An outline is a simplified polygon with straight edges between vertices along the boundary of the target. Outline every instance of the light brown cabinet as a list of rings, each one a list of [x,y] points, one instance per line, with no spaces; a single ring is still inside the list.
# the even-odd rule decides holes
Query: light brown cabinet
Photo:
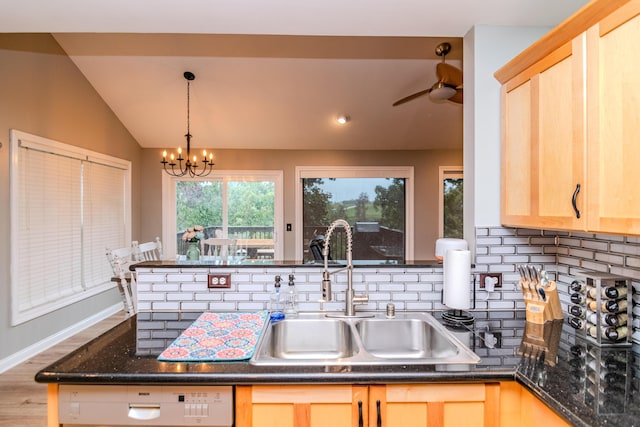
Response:
[[[353,385],[254,385],[252,386],[236,386],[236,427],[320,427],[324,426],[341,427],[368,426],[368,387]]]
[[[546,405],[530,392],[518,383],[514,382],[502,382],[500,385],[500,426],[525,427],[536,427],[540,426],[549,427],[570,427],[571,425]]]
[[[369,412],[370,426],[399,427],[414,427],[437,426],[447,427],[466,426],[499,426],[499,399],[500,387],[498,383],[476,383],[472,384],[401,384],[370,386]]]
[[[640,180],[640,120],[637,113],[640,109],[640,88],[635,70],[640,66],[640,56],[632,53],[640,41],[640,0],[613,2],[598,0],[592,2],[496,73],[496,78],[502,83],[501,104],[502,137],[501,194],[501,220],[504,225],[515,226],[629,234],[640,234],[640,198],[635,187]]]
[[[362,426],[367,427],[390,427],[461,426],[499,426],[500,383],[475,383],[471,384],[398,384],[365,386],[347,385],[272,385],[236,386],[236,427],[313,427],[317,426],[348,427]]]

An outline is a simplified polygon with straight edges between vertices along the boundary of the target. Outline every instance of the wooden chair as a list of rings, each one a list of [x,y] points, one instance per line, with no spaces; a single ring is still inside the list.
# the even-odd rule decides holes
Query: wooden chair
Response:
[[[121,248],[112,250],[106,249],[106,255],[113,271],[113,276],[111,281],[116,282],[122,299],[125,312],[129,316],[136,313],[136,286],[135,279],[129,270],[129,266],[135,263],[134,256],[132,248]]]
[[[201,256],[213,256],[214,259],[227,260],[230,255],[235,257],[236,253],[236,246],[237,242],[236,239],[222,238],[208,238],[200,241],[201,251]]]
[[[144,261],[148,261],[161,260],[163,255],[162,249],[162,245],[159,237],[156,237],[155,241],[146,242],[139,245],[137,241],[133,241],[132,243],[134,258],[137,262]]]
[[[123,260],[116,255],[114,258],[114,269],[115,275],[112,281],[115,280],[118,286],[123,302],[125,313],[129,316],[134,315],[137,311],[136,290],[136,282],[134,277],[128,269],[129,263]]]

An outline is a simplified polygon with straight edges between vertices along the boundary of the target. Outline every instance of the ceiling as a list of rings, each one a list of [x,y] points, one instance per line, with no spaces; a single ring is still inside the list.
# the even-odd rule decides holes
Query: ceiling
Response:
[[[586,0],[451,0],[445,2],[429,0],[307,0],[303,2],[290,0],[181,0],[109,0],[57,0],[0,0],[0,27],[5,32],[50,32],[143,148],[184,147],[187,122],[186,83],[182,73],[189,70],[197,76],[191,85],[191,129],[194,147],[260,149],[462,149],[462,106],[448,101],[434,102],[427,95],[393,108],[392,102],[430,86],[437,81],[435,47],[444,40],[453,44],[446,61],[462,70],[462,38],[475,24],[553,26],[585,4]],[[344,112],[353,118],[347,125],[339,126],[334,118]]]

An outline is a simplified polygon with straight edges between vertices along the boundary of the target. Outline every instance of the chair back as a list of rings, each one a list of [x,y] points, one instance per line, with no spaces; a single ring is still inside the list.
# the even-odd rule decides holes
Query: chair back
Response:
[[[135,314],[136,310],[136,296],[135,279],[129,270],[129,266],[136,263],[132,249],[133,248],[128,247],[111,250],[107,248],[105,253],[113,271],[113,276],[111,281],[116,282],[122,300],[125,313],[129,316]]]
[[[114,254],[113,258],[114,278],[111,280],[116,282],[122,299],[125,313],[129,316],[137,313],[136,284],[134,276],[130,274],[128,266],[132,263],[130,262],[125,262],[118,256]]]
[[[162,245],[159,237],[156,237],[155,241],[146,242],[139,245],[137,241],[132,242],[134,258],[137,261],[147,261],[162,260]]]
[[[116,265],[116,257],[118,260],[119,268],[123,269],[128,270],[129,265],[135,263],[133,252],[131,247],[126,247],[124,248],[113,249],[106,248],[106,254],[107,258],[113,271],[113,276],[118,276],[119,271]]]
[[[236,255],[236,239],[222,238],[208,238],[200,241],[201,251],[201,255],[206,256],[210,256],[222,258],[226,259],[229,255],[234,256]]]

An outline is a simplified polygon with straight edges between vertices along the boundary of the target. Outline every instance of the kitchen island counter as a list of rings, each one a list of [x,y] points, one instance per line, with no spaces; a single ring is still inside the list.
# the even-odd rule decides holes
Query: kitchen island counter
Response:
[[[298,268],[305,267],[322,269],[325,264],[321,261],[313,261],[305,262],[293,260],[251,259],[235,259],[221,260],[214,257],[202,257],[200,261],[172,260],[166,260],[144,261],[133,264],[129,267],[132,272],[139,268],[186,268],[190,267],[195,268],[223,268],[227,267],[242,268]],[[396,267],[419,268],[442,268],[443,263],[436,260],[415,260],[411,261],[387,260],[353,260],[352,262],[354,267]],[[329,267],[332,269],[338,267],[346,266],[346,261],[329,261]]]
[[[555,329],[543,336],[552,338],[537,342],[525,333],[524,313],[520,311],[473,312],[477,319],[473,329],[454,329],[454,333],[482,359],[477,365],[324,366],[299,366],[295,367],[255,366],[248,362],[202,363],[159,362],[156,356],[199,316],[200,312],[141,312],[39,372],[35,380],[44,383],[100,385],[127,384],[235,385],[246,384],[322,384],[369,384],[518,381],[571,423],[580,426],[620,425],[640,427],[640,397],[637,390],[640,376],[639,356],[630,348],[601,349],[575,336],[573,330],[562,322],[548,323],[544,327]],[[439,321],[441,313],[432,313]]]

